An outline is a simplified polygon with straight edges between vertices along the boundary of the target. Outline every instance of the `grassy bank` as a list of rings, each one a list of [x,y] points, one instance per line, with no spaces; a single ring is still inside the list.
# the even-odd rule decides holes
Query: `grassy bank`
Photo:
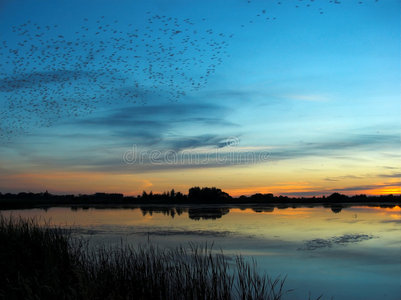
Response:
[[[84,242],[71,237],[68,231],[50,226],[40,226],[32,220],[6,219],[0,216],[0,298],[5,299],[175,299],[282,299],[284,292],[284,279],[271,280],[267,275],[262,275],[256,271],[256,264],[250,263],[237,256],[233,261],[222,254],[212,253],[210,247],[193,246],[188,249],[180,248],[164,250],[149,246],[135,248],[128,246],[110,248],[102,247],[94,249],[87,246]]]

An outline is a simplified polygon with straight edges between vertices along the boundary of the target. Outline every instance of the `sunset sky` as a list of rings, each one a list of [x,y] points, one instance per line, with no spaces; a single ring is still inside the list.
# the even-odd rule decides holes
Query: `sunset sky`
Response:
[[[119,192],[134,196],[145,191],[161,192],[173,189],[186,193],[191,186],[216,186],[235,196],[260,192],[298,196],[326,195],[336,192],[347,194],[401,194],[400,115],[400,0],[331,1],[327,0],[268,0],[196,1],[181,0],[113,1],[0,0],[0,192],[45,191],[58,194],[69,193]]]

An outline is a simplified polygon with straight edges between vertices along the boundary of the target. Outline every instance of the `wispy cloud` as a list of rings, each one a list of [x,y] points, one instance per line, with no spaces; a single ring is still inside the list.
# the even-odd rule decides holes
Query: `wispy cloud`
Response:
[[[386,136],[369,140],[364,136],[352,136],[342,141],[322,143],[303,143],[291,146],[259,147],[253,148],[240,145],[231,145],[227,140],[228,136],[210,133],[201,135],[185,136],[167,134],[174,127],[170,125],[161,126],[163,122],[134,123],[140,128],[134,128],[131,132],[126,129],[126,120],[115,119],[121,123],[121,128],[125,128],[126,132],[117,131],[113,133],[121,141],[108,146],[103,140],[101,148],[95,143],[90,150],[88,146],[84,152],[77,150],[60,153],[56,151],[44,153],[37,151],[24,151],[24,159],[37,167],[58,168],[88,171],[98,171],[123,173],[132,172],[148,172],[185,169],[218,168],[239,165],[249,165],[284,160],[294,160],[309,156],[335,159],[340,155],[354,161],[354,151],[369,151],[389,146],[389,142],[394,141],[394,136]],[[337,181],[347,179],[362,179],[354,174],[332,177],[325,177],[326,181]],[[358,186],[343,189],[343,191],[362,190],[377,188],[385,186]],[[316,195],[321,194],[322,190],[312,191],[301,192],[305,195]],[[398,172],[391,175],[383,174],[382,178],[397,178]],[[103,126],[100,119],[96,119],[92,124]],[[18,150],[23,151],[24,147]],[[157,127],[160,131],[155,130]]]
[[[390,174],[381,174],[377,175],[378,177],[389,178],[396,178],[401,179],[401,173],[394,173]]]
[[[354,175],[343,175],[345,176],[328,177],[324,178],[325,181],[338,181],[346,179],[362,179],[367,177],[356,176]]]
[[[292,159],[309,156],[324,157],[334,157],[340,155],[345,155],[352,159],[356,159],[354,151],[371,151],[376,150],[380,151],[387,148],[395,148],[399,146],[399,136],[395,134],[381,135],[370,135],[362,134],[360,135],[349,135],[344,137],[344,138],[333,141],[333,138],[329,137],[328,136],[327,141],[318,142],[300,143],[288,146],[277,147],[276,149],[271,151],[271,158],[279,160],[286,159]]]
[[[111,139],[119,139],[122,144],[127,145],[135,143],[144,146],[154,146],[158,145],[160,149],[172,149],[177,151],[181,149],[205,146],[211,146],[222,147],[221,141],[225,136],[215,133],[206,133],[197,135],[187,136],[177,133],[189,126],[199,126],[207,130],[217,131],[213,129],[219,126],[220,130],[227,128],[236,128],[237,124],[224,120],[229,110],[226,108],[215,104],[201,103],[195,103],[193,104],[178,104],[180,105],[167,104],[140,106],[131,106],[115,109],[102,115],[93,116],[89,116],[83,119],[71,121],[68,125],[78,126],[84,128],[88,131],[95,129],[103,129],[108,131]]]
[[[401,181],[397,181],[399,182],[392,182],[376,184],[361,185],[348,187],[343,188],[339,188],[331,191],[347,192],[350,191],[360,191],[373,190],[380,189],[388,187],[401,186]]]

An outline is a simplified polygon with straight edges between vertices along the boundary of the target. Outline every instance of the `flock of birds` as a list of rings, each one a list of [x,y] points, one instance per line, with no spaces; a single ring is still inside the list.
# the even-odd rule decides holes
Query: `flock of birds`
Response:
[[[77,28],[67,33],[56,25],[42,25],[29,20],[23,24],[10,27],[14,39],[0,42],[0,141],[8,140],[13,136],[29,132],[34,127],[50,126],[61,119],[81,116],[91,113],[99,106],[127,103],[144,104],[154,97],[162,97],[176,102],[187,93],[197,91],[206,86],[218,67],[229,57],[229,46],[234,34],[230,32],[219,32],[209,27],[207,18],[180,18],[146,12],[146,22],[139,25],[121,24],[119,20],[109,20],[104,15],[95,20],[83,19]],[[272,22],[276,18],[268,14],[268,9],[263,9],[251,18],[248,23],[239,24],[242,28],[259,18]],[[294,0],[297,6],[311,7],[315,0]],[[340,0],[332,0],[331,3],[340,4]],[[252,0],[244,0],[251,4]],[[278,0],[277,5],[283,4]]]
[[[107,104],[124,101],[145,103],[149,97],[162,96],[175,102],[189,91],[195,91],[206,85],[209,78],[228,55],[227,48],[233,35],[215,32],[213,29],[199,30],[190,19],[181,19],[148,13],[147,24],[143,29],[133,28],[132,24],[119,25],[117,20],[108,23],[104,15],[93,22],[84,19],[79,31],[74,31],[72,38],[59,34],[57,25],[43,27],[29,21],[21,25],[11,27],[17,38],[16,45],[3,41],[0,46],[0,92],[5,99],[5,110],[1,110],[1,127],[0,137],[8,136],[33,126],[49,126],[60,118],[91,113],[100,103]]]

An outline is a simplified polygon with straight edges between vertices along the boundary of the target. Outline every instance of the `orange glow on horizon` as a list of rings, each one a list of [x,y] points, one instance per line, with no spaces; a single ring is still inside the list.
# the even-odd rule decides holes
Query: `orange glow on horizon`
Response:
[[[389,187],[385,187],[376,189],[361,191],[361,192],[372,195],[378,195],[376,196],[383,195],[391,195],[389,194],[397,195],[401,194],[401,187],[399,186],[391,186]]]
[[[111,173],[101,172],[62,172],[58,171],[52,172],[47,172],[43,171],[35,173],[23,173],[10,175],[6,178],[2,177],[3,185],[8,187],[16,192],[25,192],[29,191],[40,192],[47,190],[51,193],[61,194],[65,194],[69,193],[74,194],[89,194],[97,192],[116,193],[122,193],[127,196],[135,196],[142,193],[142,191],[157,193],[161,193],[173,189],[177,192],[187,194],[189,188],[197,185],[192,183],[197,180],[192,178],[187,182],[186,178],[178,177],[163,177],[158,174],[151,174],[144,176],[140,174]],[[366,185],[371,185],[373,189],[368,189],[354,190],[350,185],[333,187],[306,181],[295,181],[279,182],[269,185],[253,185],[248,182],[233,182],[229,184],[222,182],[218,184],[206,181],[198,185],[204,187],[216,187],[221,189],[229,194],[233,197],[238,197],[242,195],[252,195],[258,193],[266,194],[271,193],[276,196],[283,195],[287,195],[291,197],[311,197],[314,193],[316,196],[329,195],[335,192],[337,187],[339,193],[351,196],[361,194],[378,196],[383,195],[401,195],[401,189],[397,181],[393,180],[389,182],[371,183],[367,182]],[[227,188],[223,187],[227,184]]]
[[[271,193],[275,195],[286,194],[308,192],[314,191],[313,187],[306,183],[292,182],[290,183],[286,183],[282,185],[268,186],[264,186],[245,188],[225,189],[224,191],[230,194],[231,196],[236,197],[243,195],[250,195],[258,193],[266,194],[267,193]]]

